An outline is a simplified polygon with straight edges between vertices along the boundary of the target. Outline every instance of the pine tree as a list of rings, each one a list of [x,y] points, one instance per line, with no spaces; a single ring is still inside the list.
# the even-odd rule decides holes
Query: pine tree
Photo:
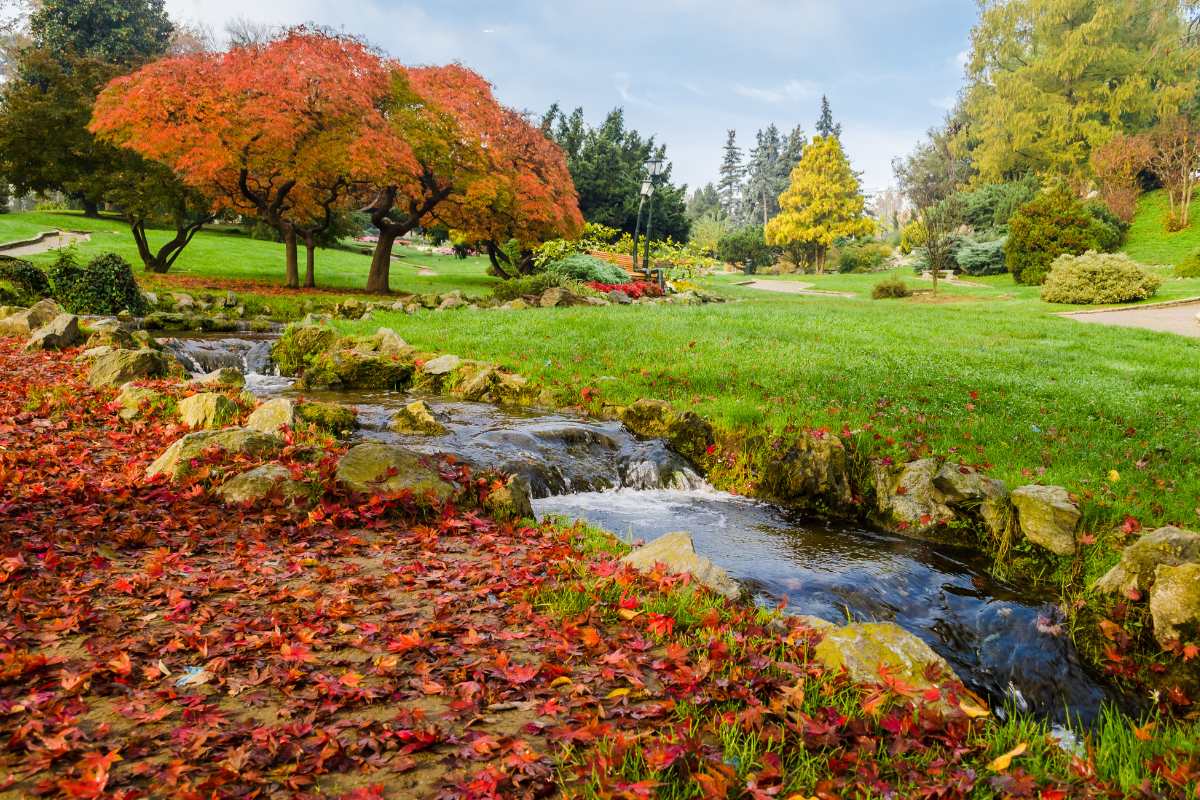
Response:
[[[751,154],[747,171],[746,192],[746,218],[756,224],[765,224],[778,210],[778,196],[781,190],[777,186],[783,144],[778,128],[772,123],[767,129],[758,131],[756,139],[756,145]]]
[[[740,219],[743,179],[746,171],[742,161],[742,152],[736,142],[736,130],[730,129],[727,134],[727,141],[723,148],[724,156],[719,172],[718,190],[721,197],[723,209],[727,217],[734,219]]]
[[[816,136],[807,147],[801,160],[792,173],[790,186],[780,197],[781,212],[765,226],[765,236],[768,244],[787,248],[796,260],[802,259],[812,262],[817,272],[823,272],[826,252],[835,240],[842,237],[865,236],[873,232],[873,222],[864,214],[865,202],[859,182],[835,136]]]
[[[816,125],[816,129],[818,134],[823,137],[840,137],[842,131],[842,127],[840,123],[834,123],[830,105],[827,96],[823,95],[821,101],[821,107],[820,116]]]

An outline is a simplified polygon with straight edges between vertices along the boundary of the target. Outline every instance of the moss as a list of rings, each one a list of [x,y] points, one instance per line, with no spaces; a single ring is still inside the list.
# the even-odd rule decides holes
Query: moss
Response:
[[[337,403],[321,402],[307,402],[296,406],[296,414],[299,419],[315,427],[332,433],[339,434],[354,430],[357,426],[357,418],[353,409]]]
[[[319,354],[304,371],[301,385],[305,388],[330,387],[365,389],[399,390],[407,388],[411,383],[414,368],[412,363],[388,357],[361,353],[353,350],[336,350]]]
[[[283,375],[294,376],[303,372],[319,356],[332,347],[338,336],[333,329],[317,326],[293,325],[288,327],[272,348],[272,358]]]

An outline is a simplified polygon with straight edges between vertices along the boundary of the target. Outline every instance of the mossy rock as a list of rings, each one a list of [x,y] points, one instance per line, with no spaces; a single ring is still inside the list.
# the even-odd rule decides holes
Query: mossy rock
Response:
[[[442,480],[437,470],[427,464],[426,457],[400,446],[376,442],[367,442],[353,447],[340,459],[336,472],[337,479],[344,487],[352,491],[365,494],[380,493],[389,494],[407,491],[417,498],[432,497],[442,502],[456,494],[455,486]]]
[[[305,402],[295,406],[295,416],[300,420],[314,427],[337,435],[341,435],[352,431],[357,428],[357,417],[355,411],[351,408],[337,403],[327,402]]]
[[[131,382],[123,384],[116,401],[122,407],[118,414],[122,419],[129,420],[135,419],[143,413],[143,409],[150,408],[162,402],[165,396],[161,393],[146,387],[140,387]]]
[[[411,383],[414,367],[410,362],[386,356],[364,353],[353,350],[335,350],[319,354],[305,370],[299,385],[305,389],[324,388],[400,390],[407,388]]]
[[[88,377],[90,385],[95,388],[106,386],[119,386],[132,380],[151,378],[163,378],[178,370],[178,364],[161,352],[150,348],[143,348],[136,350],[114,350],[99,356],[93,361]]]
[[[415,373],[413,388],[417,390],[434,394],[441,394],[445,389],[455,371],[459,369],[464,362],[458,355],[447,354],[426,360]]]
[[[287,500],[294,502],[305,498],[308,494],[306,485],[293,479],[290,470],[278,464],[266,464],[230,478],[216,490],[216,494],[225,502],[231,504],[251,503],[260,501],[277,494]]]
[[[262,404],[249,415],[245,427],[267,434],[274,434],[283,426],[293,427],[295,423],[296,414],[294,401],[287,398],[274,398]]]
[[[238,406],[225,395],[213,392],[205,392],[190,396],[179,401],[178,408],[180,418],[184,425],[192,429],[209,429],[224,426],[238,415]]]
[[[281,337],[273,346],[271,351],[272,359],[282,375],[293,376],[300,374],[320,355],[331,349],[338,338],[337,333],[328,327],[302,324],[288,326]]]
[[[273,455],[281,449],[283,443],[277,437],[242,428],[230,428],[216,431],[200,431],[188,434],[175,442],[147,468],[147,478],[162,474],[176,480],[186,476],[191,470],[191,462],[210,450],[218,450],[224,455],[245,455],[253,457],[261,457]]]
[[[417,400],[410,403],[395,413],[390,422],[390,427],[393,431],[403,434],[436,436],[445,434],[447,430],[433,415],[431,410],[424,401]]]
[[[881,669],[886,668],[887,673],[901,683],[920,689],[929,688],[933,685],[926,676],[927,670],[934,665],[949,680],[958,680],[947,662],[933,651],[926,643],[893,623],[879,622],[854,624],[824,630],[822,640],[814,649],[814,655],[829,669],[836,672],[844,668],[855,684],[876,684],[881,682]]]
[[[850,461],[846,447],[838,436],[807,434],[800,437],[779,454],[770,453],[762,465],[758,491],[761,496],[778,501],[793,507],[815,510],[841,512],[850,507],[853,501],[850,472]]]

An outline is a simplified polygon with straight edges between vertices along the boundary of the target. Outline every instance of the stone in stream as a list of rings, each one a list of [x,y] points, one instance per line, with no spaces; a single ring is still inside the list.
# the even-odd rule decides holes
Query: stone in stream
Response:
[[[492,365],[479,362],[465,362],[454,372],[449,388],[451,394],[469,402],[483,402],[488,398],[494,385],[498,379],[498,370]]]
[[[60,350],[75,346],[84,339],[79,327],[79,319],[76,315],[63,313],[57,316],[48,323],[34,331],[26,345],[26,350]]]
[[[666,401],[647,398],[641,398],[620,412],[619,417],[626,427],[639,437],[666,439],[676,451],[693,460],[699,460],[714,441],[712,425],[692,411],[678,412]]]
[[[853,500],[850,482],[848,456],[844,445],[838,436],[807,434],[798,438],[782,454],[769,458],[764,466],[760,486],[765,496],[798,508],[825,508],[836,512],[850,508]]]
[[[731,599],[741,597],[742,587],[721,568],[717,566],[709,559],[696,553],[691,536],[685,532],[671,532],[663,535],[643,546],[635,549],[620,560],[642,573],[650,573],[659,563],[672,572],[690,574],[696,581],[717,593]]]
[[[367,442],[353,446],[339,461],[336,472],[337,480],[346,488],[352,491],[366,494],[408,491],[419,498],[431,495],[440,502],[448,499],[456,493],[456,487],[440,478],[438,471],[427,464],[425,457],[404,447],[376,442]]]
[[[300,374],[319,355],[330,349],[338,338],[336,332],[319,324],[302,324],[289,326],[271,348],[271,357],[283,376],[294,376]]]
[[[1153,622],[1155,638],[1164,648],[1187,635],[1190,640],[1200,633],[1200,563],[1184,563],[1173,566],[1162,564],[1156,567],[1154,583],[1150,590],[1149,605]]]
[[[46,325],[63,313],[62,307],[54,301],[49,299],[43,299],[28,309],[16,312],[0,320],[0,335],[17,336],[28,336],[38,329]]]
[[[178,362],[159,351],[151,348],[142,348],[137,350],[121,349],[111,351],[97,357],[93,362],[88,375],[89,384],[94,388],[106,386],[119,386],[131,380],[151,378],[163,378],[168,376],[174,368],[178,368]]]
[[[86,345],[89,349],[106,346],[112,349],[137,349],[140,345],[131,334],[121,327],[97,330],[87,339]]]
[[[300,383],[301,388],[371,389],[402,390],[410,385],[414,368],[412,362],[382,355],[351,350],[339,350],[335,349],[318,354],[304,370]]]
[[[184,425],[192,429],[210,429],[224,426],[238,414],[237,405],[225,395],[212,392],[205,392],[186,397],[178,402],[178,412]]]
[[[249,415],[246,424],[247,428],[267,434],[275,434],[282,426],[295,427],[295,403],[289,398],[275,398],[262,404]]]
[[[814,655],[829,669],[835,671],[845,668],[852,681],[859,684],[878,684],[882,682],[881,667],[893,678],[918,690],[927,689],[935,685],[926,676],[926,672],[932,665],[948,679],[958,681],[957,677],[947,662],[919,638],[893,623],[885,622],[869,622],[822,629],[823,639],[814,647]]]
[[[926,458],[900,465],[874,464],[874,473],[877,510],[884,525],[891,530],[900,530],[906,535],[922,538],[940,539],[936,531],[954,517],[954,512],[943,501],[943,494],[934,486],[934,478],[940,468],[936,459]]]
[[[295,406],[295,414],[296,418],[316,428],[338,435],[342,435],[352,431],[357,427],[357,415],[353,408],[338,403],[328,402],[304,402]]]
[[[216,490],[216,494],[226,503],[237,504],[260,501],[277,492],[286,499],[294,501],[303,498],[307,493],[306,485],[293,479],[291,471],[279,464],[266,464],[235,476],[224,483]]]
[[[435,419],[429,407],[424,401],[417,400],[408,404],[393,416],[390,423],[391,430],[401,434],[438,436],[446,434],[447,428]]]
[[[1064,488],[1057,486],[1028,485],[1014,489],[1010,497],[1016,509],[1020,531],[1032,542],[1060,556],[1074,555],[1076,547],[1075,528],[1081,516],[1079,509],[1072,501]]]
[[[245,377],[241,370],[234,367],[220,367],[220,368],[193,378],[188,382],[194,385],[240,387],[245,385]]]
[[[414,381],[414,388],[435,394],[441,393],[449,381],[452,374],[463,364],[463,360],[456,355],[447,354],[429,360],[422,364],[417,371]]]
[[[495,519],[501,521],[528,519],[536,519],[532,504],[530,487],[526,480],[518,476],[510,476],[503,485],[490,491],[483,503],[483,508]]]
[[[1132,590],[1148,591],[1155,582],[1156,569],[1160,566],[1175,566],[1187,563],[1200,563],[1200,534],[1168,525],[1146,534],[1122,550],[1121,561],[1094,583],[1093,588],[1104,593],[1126,593]]]
[[[162,474],[172,479],[180,479],[191,471],[191,461],[211,450],[218,450],[224,455],[245,455],[253,457],[262,457],[272,455],[281,449],[283,443],[277,437],[244,428],[230,428],[221,430],[195,432],[186,435],[175,442],[147,468],[147,478]]]

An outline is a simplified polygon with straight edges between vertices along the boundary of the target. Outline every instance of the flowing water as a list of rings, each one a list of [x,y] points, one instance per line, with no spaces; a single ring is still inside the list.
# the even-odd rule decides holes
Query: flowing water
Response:
[[[552,412],[513,411],[488,405],[425,398],[448,432],[438,437],[399,435],[387,429],[390,416],[413,398],[401,392],[308,392],[307,397],[353,404],[359,412],[361,438],[397,442],[427,453],[449,453],[477,468],[493,468],[523,476],[532,488],[536,513],[582,519],[632,540],[651,540],[666,532],[684,530],[692,534],[697,549],[742,582],[759,602],[832,621],[892,621],[921,638],[948,661],[967,685],[999,704],[1028,710],[1058,722],[1073,718],[1090,724],[1103,702],[1121,700],[1080,662],[1053,599],[990,577],[985,560],[969,550],[930,544],[898,536],[799,518],[772,505],[713,490],[681,457],[659,440],[639,440],[620,424]],[[287,379],[271,374],[268,337],[201,336],[162,341],[195,373],[232,365],[246,371],[248,389],[262,396],[297,395]]]

